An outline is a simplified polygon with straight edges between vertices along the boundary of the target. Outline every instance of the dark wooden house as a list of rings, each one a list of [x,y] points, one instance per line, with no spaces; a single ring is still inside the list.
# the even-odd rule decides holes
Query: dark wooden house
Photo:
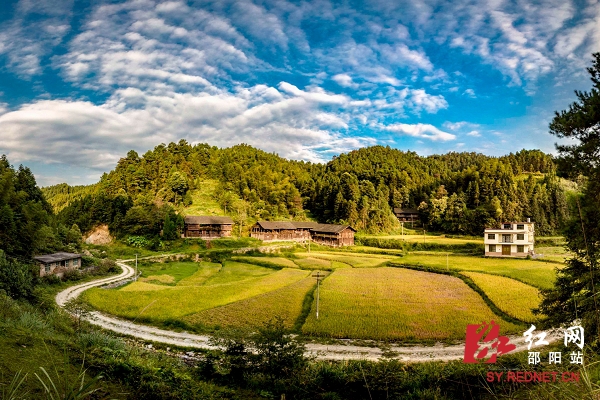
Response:
[[[62,277],[65,272],[69,270],[75,270],[81,268],[81,254],[62,252],[32,257],[38,262],[40,269],[40,276],[55,275]]]
[[[411,208],[394,208],[394,213],[400,222],[410,222],[411,226],[415,223],[419,223],[419,213],[417,209]]]
[[[310,239],[310,226],[304,225],[297,227],[294,222],[284,221],[258,221],[251,229],[250,236],[265,241],[301,241]],[[311,223],[303,223],[307,225]]]
[[[207,240],[225,237],[229,237],[232,235],[233,221],[230,217],[218,216],[186,216],[184,219],[184,230],[183,237],[188,238],[199,238]]]
[[[265,241],[302,241],[311,240],[321,244],[334,246],[354,245],[354,234],[355,230],[347,225],[320,224],[315,222],[285,221],[259,221],[251,229],[250,236]]]
[[[348,225],[326,224],[320,224],[311,230],[311,238],[316,243],[324,245],[337,247],[354,245],[354,235],[356,231],[355,229]]]

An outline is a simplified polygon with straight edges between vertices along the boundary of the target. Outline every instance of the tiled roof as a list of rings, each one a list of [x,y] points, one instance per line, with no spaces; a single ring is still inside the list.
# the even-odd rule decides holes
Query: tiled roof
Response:
[[[356,231],[355,229],[348,225],[328,224],[320,224],[316,227],[311,229],[311,231],[319,233],[338,233],[346,229],[347,228],[354,230],[352,231]]]
[[[413,208],[394,208],[394,213],[397,214],[407,214],[405,213],[412,214],[418,214],[418,210]]]
[[[260,221],[256,222],[264,229],[271,230],[277,230],[281,229],[292,230],[296,229],[296,227],[292,222],[284,221]]]
[[[41,262],[46,263],[58,262],[72,259],[81,258],[81,254],[62,252],[58,252],[56,253],[32,257],[36,260]]]
[[[328,224],[322,224],[314,222],[292,221],[259,221],[257,222],[263,229],[272,230],[277,230],[284,229],[288,230],[299,229],[309,229],[314,232],[329,233],[337,233],[342,231],[347,228],[349,228],[355,231],[353,228],[348,225]]]
[[[186,216],[183,221],[188,224],[212,225],[219,225],[217,224],[225,225],[229,224],[233,225],[233,221],[230,217],[222,216]]]

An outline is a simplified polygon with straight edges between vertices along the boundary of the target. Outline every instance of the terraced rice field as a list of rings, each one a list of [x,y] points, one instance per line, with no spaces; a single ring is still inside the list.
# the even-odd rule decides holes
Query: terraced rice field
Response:
[[[215,266],[205,265],[210,271],[191,275],[188,281],[181,285],[172,286],[138,281],[117,290],[106,290],[98,288],[91,289],[84,293],[84,298],[94,307],[114,315],[131,319],[142,318],[146,320],[159,322],[169,319],[176,319],[210,309],[280,289],[306,278],[311,272],[297,269],[284,269],[276,271],[272,269],[247,264],[232,262],[226,262],[223,267],[217,270]],[[200,285],[189,285],[196,278]]]
[[[535,308],[539,305],[541,298],[538,290],[534,287],[509,278],[481,273],[475,272],[462,272],[462,274],[472,279],[477,286],[482,289],[494,304],[501,310],[511,316],[525,322],[534,322],[539,318],[533,314],[531,309]]]
[[[291,260],[287,258],[281,257],[264,257],[242,256],[237,256],[232,258],[234,260],[251,264],[260,265],[269,265],[276,268],[298,268],[298,265]]]
[[[210,328],[223,327],[233,327],[254,328],[262,325],[276,317],[280,317],[288,328],[292,327],[301,313],[304,300],[308,292],[314,288],[316,284],[315,278],[307,277],[288,286],[266,293],[222,306],[203,311],[184,317],[183,321],[190,325],[198,325]]]
[[[399,268],[404,265],[446,270],[446,254],[438,252],[415,252],[399,257],[394,255],[359,253],[343,250],[328,251],[321,249],[317,251],[295,253],[293,258],[236,256],[222,264],[205,262],[140,263],[141,279],[122,288],[107,290],[97,288],[84,292],[84,298],[95,308],[113,315],[139,321],[160,324],[178,321],[203,331],[225,327],[254,328],[277,316],[282,317],[287,327],[299,326],[303,305],[316,283],[311,276],[314,270],[333,271],[322,283],[320,294],[320,320],[315,319],[315,304],[301,329],[304,334],[324,337],[399,340],[463,340],[466,325],[492,320],[500,322],[501,318],[493,313],[478,294],[457,277]],[[461,273],[473,280],[499,309],[520,321],[531,322],[537,320],[530,310],[539,304],[538,289],[552,286],[558,264],[520,259],[497,259],[450,254],[448,268]],[[501,321],[503,332],[521,332],[523,327]]]
[[[305,256],[299,256],[303,258],[298,258],[293,260],[298,266],[304,269],[317,270],[329,270],[333,269],[331,261],[318,258],[311,257]]]
[[[450,238],[443,236],[435,235],[431,235],[408,234],[404,235],[369,235],[361,236],[367,238],[391,240],[400,240],[408,242],[428,243],[443,244],[465,244],[469,243],[482,244],[483,246],[483,238]]]
[[[450,254],[448,258],[448,269],[456,271],[472,271],[500,275],[518,280],[541,289],[551,288],[555,279],[555,269],[560,266],[559,264],[540,261],[536,260],[516,259],[475,257]],[[406,255],[397,262],[398,265],[409,265],[430,267],[442,270],[446,270],[446,254],[431,252],[426,254],[422,253],[411,253]]]
[[[466,325],[483,321],[500,320],[489,308],[478,294],[473,291],[460,279],[450,276],[396,268],[382,267],[363,269],[342,269],[334,271],[322,284],[320,294],[320,317],[318,321],[315,316],[315,303],[302,330],[304,334],[338,338],[367,338],[388,340],[449,339],[464,339]],[[503,332],[519,331],[520,327],[506,322],[502,322]]]
[[[329,252],[314,252],[309,254],[314,258],[335,261],[347,264],[355,268],[368,268],[380,266],[388,261],[397,260],[397,257],[380,255],[375,255],[363,254],[357,255]],[[308,253],[298,253],[301,255],[305,255]]]

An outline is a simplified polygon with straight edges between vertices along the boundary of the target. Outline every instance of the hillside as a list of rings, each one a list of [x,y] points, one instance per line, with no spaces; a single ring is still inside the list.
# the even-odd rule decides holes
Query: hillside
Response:
[[[306,219],[311,217],[319,221],[348,223],[364,232],[386,232],[398,229],[399,224],[392,212],[393,207],[411,207],[419,209],[422,221],[429,230],[479,235],[484,226],[507,220],[523,220],[529,216],[537,223],[536,230],[542,234],[553,234],[559,229],[568,213],[564,184],[555,175],[555,165],[551,156],[536,150],[525,150],[498,158],[475,153],[452,153],[423,157],[413,152],[378,146],[369,147],[342,154],[326,164],[318,164],[289,160],[246,145],[239,145],[222,149],[204,144],[192,146],[184,141],[167,145],[162,144],[140,156],[133,150],[95,185],[70,188],[65,184],[45,189],[45,193],[66,224],[75,223],[84,231],[99,223],[108,224],[112,232],[118,234],[155,234],[160,231],[166,214],[190,214],[231,215],[236,222],[246,225],[258,219]],[[153,225],[147,229],[140,225]]]

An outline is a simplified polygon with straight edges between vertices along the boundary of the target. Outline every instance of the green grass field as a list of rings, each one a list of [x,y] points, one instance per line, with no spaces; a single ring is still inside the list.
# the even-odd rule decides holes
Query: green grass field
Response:
[[[139,269],[142,273],[140,281],[152,281],[175,284],[181,280],[195,274],[199,267],[198,263],[190,262],[171,262],[167,263],[141,263],[138,265]]]
[[[320,315],[317,321],[315,314],[315,303],[302,330],[304,334],[338,338],[366,338],[387,340],[450,339],[464,339],[466,324],[501,319],[488,308],[483,299],[458,278],[450,276],[396,268],[383,267],[379,268],[357,269],[338,269],[323,281],[320,291]],[[502,322],[504,332],[516,331],[521,328],[507,322]]]
[[[555,269],[561,265],[535,260],[499,258],[490,258],[467,256],[451,254],[448,257],[448,269],[456,271],[472,271],[500,275],[518,280],[541,289],[547,288],[551,288],[555,279]],[[404,256],[401,261],[395,262],[399,265],[408,265],[428,267],[443,270],[447,270],[446,255],[442,253],[428,252],[426,253],[411,253]]]
[[[539,318],[532,313],[532,308],[538,307],[541,299],[539,290],[534,287],[512,279],[504,277],[475,272],[462,272],[462,274],[472,279],[477,286],[482,289],[494,304],[501,310],[511,316],[525,322],[534,322]]]
[[[224,211],[215,199],[215,193],[219,183],[215,180],[211,179],[207,179],[199,182],[199,189],[191,191],[192,201],[193,204],[183,210],[184,215],[223,215]]]

